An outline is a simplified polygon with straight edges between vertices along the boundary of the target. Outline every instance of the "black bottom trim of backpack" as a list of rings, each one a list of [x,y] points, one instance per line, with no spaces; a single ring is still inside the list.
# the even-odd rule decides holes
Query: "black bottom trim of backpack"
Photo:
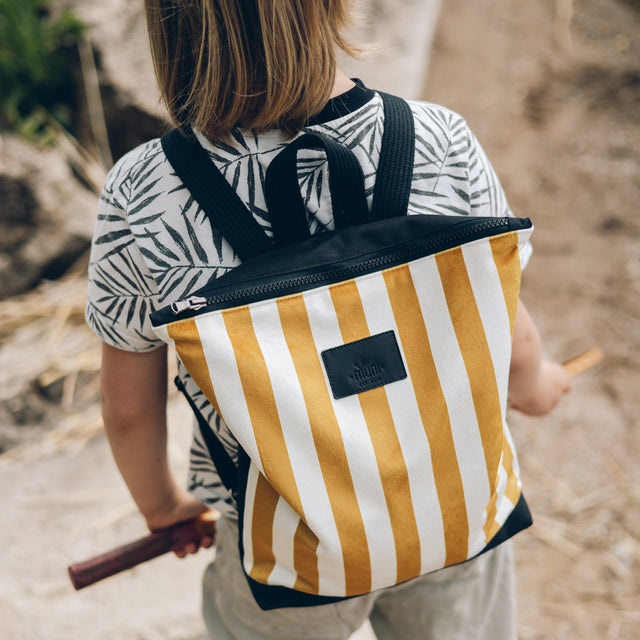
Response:
[[[291,589],[286,587],[266,585],[259,583],[247,576],[248,584],[257,603],[262,610],[271,610],[288,607],[295,608],[317,606],[335,603],[344,600],[351,599],[348,597],[334,597],[309,594]]]
[[[270,610],[287,607],[303,607],[325,605],[359,596],[341,597],[319,596],[298,591],[285,587],[273,585],[265,585],[254,580],[245,573],[251,591],[259,607],[264,610]],[[518,502],[500,530],[482,551],[471,559],[476,558],[512,537],[517,533],[531,526],[533,522],[530,511],[522,493]],[[242,517],[239,521],[240,533],[239,537],[240,557],[243,558],[242,533]]]
[[[521,531],[531,526],[533,522],[529,508],[522,493],[517,503],[500,530],[482,551],[476,557],[496,547]]]

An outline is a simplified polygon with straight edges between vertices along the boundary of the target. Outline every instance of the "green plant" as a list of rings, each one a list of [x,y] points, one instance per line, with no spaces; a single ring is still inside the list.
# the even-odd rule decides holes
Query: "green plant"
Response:
[[[30,137],[36,137],[43,131],[45,122],[51,117],[67,128],[71,128],[76,97],[72,64],[75,54],[75,41],[84,32],[84,25],[67,9],[57,9],[59,4],[50,0],[0,0],[0,125],[17,129]]]

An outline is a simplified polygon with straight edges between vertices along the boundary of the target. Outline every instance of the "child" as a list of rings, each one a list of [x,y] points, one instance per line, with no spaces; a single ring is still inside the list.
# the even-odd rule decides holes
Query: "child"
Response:
[[[224,491],[198,432],[193,439],[189,492],[176,483],[168,466],[166,447],[167,352],[150,327],[149,314],[240,264],[231,247],[210,224],[172,170],[157,139],[125,155],[110,172],[101,199],[91,261],[87,321],[103,341],[102,404],[105,427],[116,462],[150,530],[194,517],[213,505],[223,513],[218,529],[216,560],[207,571],[203,585],[203,612],[211,639],[346,638],[369,617],[379,638],[515,638],[515,608],[510,545],[506,543],[475,559],[384,590],[329,605],[264,612],[255,605],[243,575],[237,549],[237,521],[233,500]],[[384,122],[380,95],[346,77],[336,65],[336,47],[351,51],[341,35],[349,20],[350,0],[146,0],[148,27],[157,76],[168,110],[178,126],[192,126],[201,144],[264,229],[271,231],[263,190],[265,169],[276,154],[302,129],[324,132],[352,149],[363,167],[370,206]],[[416,128],[416,160],[409,213],[494,216],[511,215],[499,182],[478,143],[461,118],[440,106],[411,102]],[[542,359],[539,335],[522,302],[516,316],[509,393],[512,408],[537,416],[550,411],[570,386],[562,366]],[[327,176],[321,153],[309,152],[305,178],[318,188],[304,190],[311,233],[332,228],[333,221],[322,199]],[[179,376],[231,456],[237,457],[237,442],[180,364]],[[197,545],[187,545],[178,555],[196,552]],[[212,539],[204,538],[201,546],[211,546]]]

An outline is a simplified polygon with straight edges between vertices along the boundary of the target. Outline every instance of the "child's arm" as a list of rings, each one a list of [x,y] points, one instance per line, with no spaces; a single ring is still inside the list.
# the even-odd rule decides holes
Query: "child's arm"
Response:
[[[206,511],[206,507],[177,484],[170,470],[167,453],[166,403],[167,399],[167,354],[165,346],[151,352],[139,353],[123,351],[103,343],[102,356],[101,389],[102,410],[105,428],[114,458],[121,474],[133,498],[151,530],[166,527],[181,521],[191,519]],[[190,544],[185,547],[184,552],[195,552],[198,545]],[[211,540],[203,539],[202,546],[210,546]]]
[[[547,413],[553,409],[564,394],[570,390],[570,380],[568,375],[560,364],[543,359],[540,335],[524,304],[520,299],[516,315],[509,383],[509,398],[511,407],[526,414],[539,416]]]

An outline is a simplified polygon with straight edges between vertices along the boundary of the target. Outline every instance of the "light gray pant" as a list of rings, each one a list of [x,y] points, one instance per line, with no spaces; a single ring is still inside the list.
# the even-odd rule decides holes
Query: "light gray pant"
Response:
[[[203,615],[211,640],[345,640],[369,618],[378,640],[516,640],[515,593],[512,550],[509,542],[464,564],[444,569],[397,586],[336,603],[314,607],[292,608],[264,611],[255,603],[242,570],[237,547],[238,524],[224,516],[219,522],[215,561],[206,570],[203,581]]]

